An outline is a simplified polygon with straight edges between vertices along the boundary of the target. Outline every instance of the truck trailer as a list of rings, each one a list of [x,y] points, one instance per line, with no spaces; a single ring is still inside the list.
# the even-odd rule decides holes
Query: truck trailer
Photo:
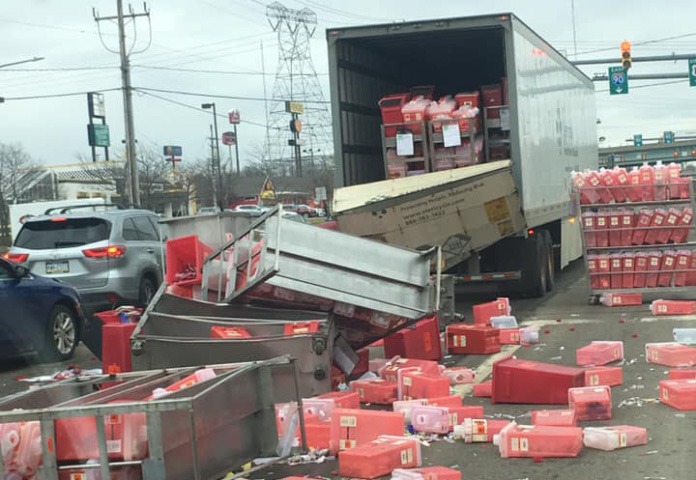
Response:
[[[588,77],[512,13],[494,15],[327,29],[336,179],[333,210],[340,230],[413,248],[440,244],[444,252],[455,243],[456,254],[451,253],[446,267],[462,282],[508,280],[510,289],[540,297],[553,288],[555,269],[564,267],[582,255],[579,225],[570,209],[571,172],[598,167],[594,85]],[[385,132],[378,104],[381,98],[421,85],[433,85],[440,94],[477,91],[483,85],[506,84],[503,104],[494,111],[481,104],[483,121],[480,127],[487,148],[497,141],[507,144],[506,158],[468,167],[390,180],[385,163]],[[444,197],[453,198],[434,217],[432,204]],[[425,209],[421,216],[409,214],[418,203]],[[478,188],[478,192],[461,198],[456,192]],[[460,229],[458,237],[442,230]],[[502,141],[494,134],[502,129],[504,134]]]

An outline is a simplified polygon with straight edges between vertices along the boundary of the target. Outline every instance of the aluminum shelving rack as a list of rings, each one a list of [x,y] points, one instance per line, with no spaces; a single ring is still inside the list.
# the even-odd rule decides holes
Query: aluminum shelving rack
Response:
[[[113,468],[139,468],[143,480],[206,480],[226,477],[227,472],[237,469],[255,458],[287,456],[287,439],[279,440],[276,428],[275,403],[294,401],[301,405],[295,361],[286,355],[265,361],[209,366],[217,371],[216,377],[158,399],[143,401],[155,388],[167,386],[196,371],[199,367],[195,367],[73,378],[0,399],[0,424],[39,421],[41,435],[42,463],[36,474],[36,480],[60,480],[73,472],[87,479],[86,471],[94,469],[100,472],[95,478],[115,478],[109,475]],[[119,461],[110,458],[105,424],[129,414],[145,416],[147,451],[142,457]],[[81,418],[95,427],[94,431],[69,439],[98,452],[97,458],[58,462],[55,421]],[[299,408],[299,425],[304,435],[304,419]],[[6,476],[0,454],[0,473]]]
[[[687,241],[683,243],[673,243],[621,246],[587,246],[586,234],[608,231],[625,231],[629,229],[612,227],[608,226],[606,230],[599,229],[587,230],[581,214],[588,212],[600,212],[613,209],[637,209],[644,207],[663,208],[667,210],[671,207],[691,207],[692,211],[696,213],[696,204],[694,197],[693,182],[689,182],[689,191],[688,198],[671,199],[650,201],[598,203],[580,203],[581,192],[575,186],[572,193],[573,206],[573,213],[577,215],[580,225],[583,250],[583,256],[588,282],[588,288],[590,293],[589,302],[593,304],[599,303],[600,296],[605,293],[616,293],[669,294],[684,297],[694,297],[696,293],[696,286],[673,286],[672,279],[672,286],[631,288],[616,288],[598,289],[592,287],[591,276],[596,275],[606,275],[606,272],[591,273],[588,262],[588,255],[635,253],[642,251],[690,250],[696,256],[696,242],[694,238],[695,225],[693,220],[688,227],[689,231]],[[650,188],[642,185],[608,187],[604,185],[598,188],[604,188],[610,191],[614,188]],[[695,273],[695,268],[669,270],[670,273]],[[663,188],[669,192],[670,184],[656,184],[655,188]],[[666,227],[658,226],[656,227],[639,227],[642,230],[662,229]],[[636,230],[637,226],[633,225],[630,230]],[[657,270],[658,275],[665,271]]]

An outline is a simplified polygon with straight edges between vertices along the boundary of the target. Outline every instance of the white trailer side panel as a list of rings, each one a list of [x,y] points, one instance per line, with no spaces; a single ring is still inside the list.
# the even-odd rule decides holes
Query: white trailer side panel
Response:
[[[508,70],[514,67],[514,74],[509,75],[510,90],[516,96],[511,101],[511,129],[518,134],[517,142],[513,142],[513,158],[519,159],[517,167],[522,203],[529,227],[534,227],[567,216],[569,212],[570,171],[597,167],[598,162],[595,99],[593,83],[520,21],[513,17],[512,39],[513,43],[512,54],[508,48]]]

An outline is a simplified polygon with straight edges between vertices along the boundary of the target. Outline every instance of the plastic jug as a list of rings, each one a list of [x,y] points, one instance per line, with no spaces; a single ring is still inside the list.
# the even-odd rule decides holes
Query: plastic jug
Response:
[[[493,443],[498,445],[502,458],[525,457],[576,457],[582,449],[583,439],[582,428],[575,427],[520,426],[513,422],[501,430],[500,434],[495,436]]]
[[[598,427],[586,427],[584,430],[584,437],[583,441],[585,446],[592,448],[608,451],[617,450],[615,449],[644,445],[648,442],[647,431],[645,428],[626,425],[616,425],[618,426]]]
[[[510,424],[510,421],[493,419],[491,420],[480,418],[466,418],[460,425],[456,425],[453,430],[455,436],[463,439],[465,443],[489,443],[493,441],[493,437],[499,433],[503,428]]]
[[[476,376],[475,372],[471,369],[467,367],[450,367],[445,369],[442,373],[445,376],[450,379],[451,385],[466,384],[470,384],[474,382]]]
[[[491,317],[490,322],[491,320],[491,326],[495,328],[513,328],[518,327],[516,317],[507,315],[497,316]]]
[[[673,331],[674,340],[677,342],[688,345],[696,345],[696,328],[674,328]]]
[[[445,434],[450,430],[449,415],[448,407],[429,406],[424,404],[420,406],[414,406],[411,413],[411,423],[415,431],[426,433]]]
[[[539,327],[533,326],[525,327],[519,329],[520,341],[520,345],[531,344],[535,344],[539,342]]]
[[[405,422],[408,425],[410,425],[412,420],[411,419],[412,411],[414,407],[427,405],[427,399],[417,399],[413,400],[398,400],[393,403],[393,411],[403,413]]]

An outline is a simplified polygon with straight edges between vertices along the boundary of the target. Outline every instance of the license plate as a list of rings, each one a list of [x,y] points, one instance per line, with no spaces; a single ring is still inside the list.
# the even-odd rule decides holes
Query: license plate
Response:
[[[70,269],[69,268],[69,261],[55,261],[53,262],[46,262],[45,269],[47,275],[56,274],[69,273]]]

